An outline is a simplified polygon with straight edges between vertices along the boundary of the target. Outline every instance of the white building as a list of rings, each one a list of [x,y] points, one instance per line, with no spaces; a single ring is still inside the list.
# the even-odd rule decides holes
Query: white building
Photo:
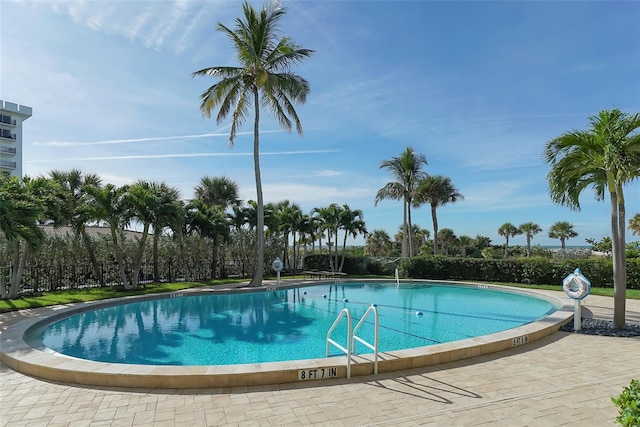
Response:
[[[22,155],[23,151],[22,136],[23,135],[22,122],[32,116],[32,108],[26,106],[0,100],[0,173],[19,177],[22,178]]]

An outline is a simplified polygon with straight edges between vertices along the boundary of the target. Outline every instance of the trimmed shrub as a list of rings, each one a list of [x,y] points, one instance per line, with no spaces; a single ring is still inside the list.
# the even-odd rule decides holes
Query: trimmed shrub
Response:
[[[347,255],[345,258],[344,264],[342,272],[349,274],[365,274],[369,273],[367,267],[369,258],[364,256],[351,256]],[[322,270],[329,271],[331,267],[330,268],[329,254],[312,254],[305,256],[304,261],[305,270]],[[338,261],[338,265],[335,267],[336,271],[341,261],[341,255]]]
[[[423,256],[404,259],[397,265],[401,276],[407,278],[441,280],[464,280],[534,284],[550,284],[561,285],[564,278],[578,268],[594,287],[613,288],[613,265],[611,259],[603,258],[560,260],[540,257],[505,259],[491,259],[433,256]],[[348,274],[357,274],[394,275],[395,264],[384,264],[371,258],[362,256],[346,256],[343,271]],[[640,289],[640,258],[627,259],[627,289]],[[328,254],[310,254],[305,257],[305,269],[330,270]]]
[[[578,268],[594,287],[613,287],[613,267],[612,260],[606,258],[588,259],[557,260],[537,257],[512,259],[487,259],[432,257],[416,257],[401,261],[399,268],[402,276],[407,278],[441,280],[445,279],[458,280],[466,280],[536,284],[561,284],[564,278]],[[640,259],[627,259],[627,289],[640,289]]]
[[[623,388],[623,390],[619,396],[611,398],[612,402],[618,407],[619,413],[615,421],[625,427],[635,427],[640,425],[640,383],[637,379],[632,379],[629,386]]]

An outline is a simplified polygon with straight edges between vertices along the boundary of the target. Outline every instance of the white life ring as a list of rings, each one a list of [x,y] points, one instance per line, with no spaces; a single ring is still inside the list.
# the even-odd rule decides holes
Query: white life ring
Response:
[[[272,269],[277,272],[278,272],[282,271],[283,267],[283,264],[279,257],[272,262]]]
[[[591,285],[588,279],[587,279],[580,273],[579,269],[577,269],[563,280],[563,290],[570,298],[579,300],[583,299],[590,293],[590,289]]]

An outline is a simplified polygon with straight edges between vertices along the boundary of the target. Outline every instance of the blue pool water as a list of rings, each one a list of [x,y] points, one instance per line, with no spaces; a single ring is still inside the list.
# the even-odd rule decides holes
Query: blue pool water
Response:
[[[379,341],[382,352],[430,345],[484,335],[516,327],[540,319],[556,310],[550,302],[518,294],[481,288],[420,283],[401,284],[399,288],[392,284],[345,283],[304,287],[285,290],[190,296],[149,300],[106,307],[74,315],[48,326],[41,334],[42,343],[53,350],[70,356],[102,362],[157,365],[223,365],[320,358],[325,357],[327,331],[345,306],[351,311],[354,326],[372,303],[377,304],[380,320]],[[369,341],[373,340],[373,319],[372,315],[362,327],[358,335]],[[346,346],[347,326],[344,319],[331,337]],[[357,351],[370,354],[369,349],[359,343]],[[332,356],[340,351],[332,347]]]

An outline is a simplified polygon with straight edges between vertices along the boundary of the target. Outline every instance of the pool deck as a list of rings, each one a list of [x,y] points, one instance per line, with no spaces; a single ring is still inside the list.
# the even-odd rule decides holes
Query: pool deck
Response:
[[[425,367],[358,377],[271,385],[189,389],[116,388],[100,386],[80,386],[57,381],[46,381],[21,374],[0,363],[0,420],[2,426],[173,426],[188,424],[192,427],[220,425],[246,426],[305,425],[348,426],[373,425],[406,426],[422,425],[449,426],[483,425],[500,426],[612,425],[618,410],[609,400],[634,378],[640,378],[640,367],[636,361],[640,350],[640,338],[612,338],[557,332],[536,341],[496,353]],[[583,315],[606,319],[612,319],[612,298],[590,296],[585,299]],[[0,327],[3,331],[11,325],[34,314],[27,312],[0,314]],[[640,324],[640,300],[627,300],[627,322]],[[565,294],[550,292],[559,298]]]

